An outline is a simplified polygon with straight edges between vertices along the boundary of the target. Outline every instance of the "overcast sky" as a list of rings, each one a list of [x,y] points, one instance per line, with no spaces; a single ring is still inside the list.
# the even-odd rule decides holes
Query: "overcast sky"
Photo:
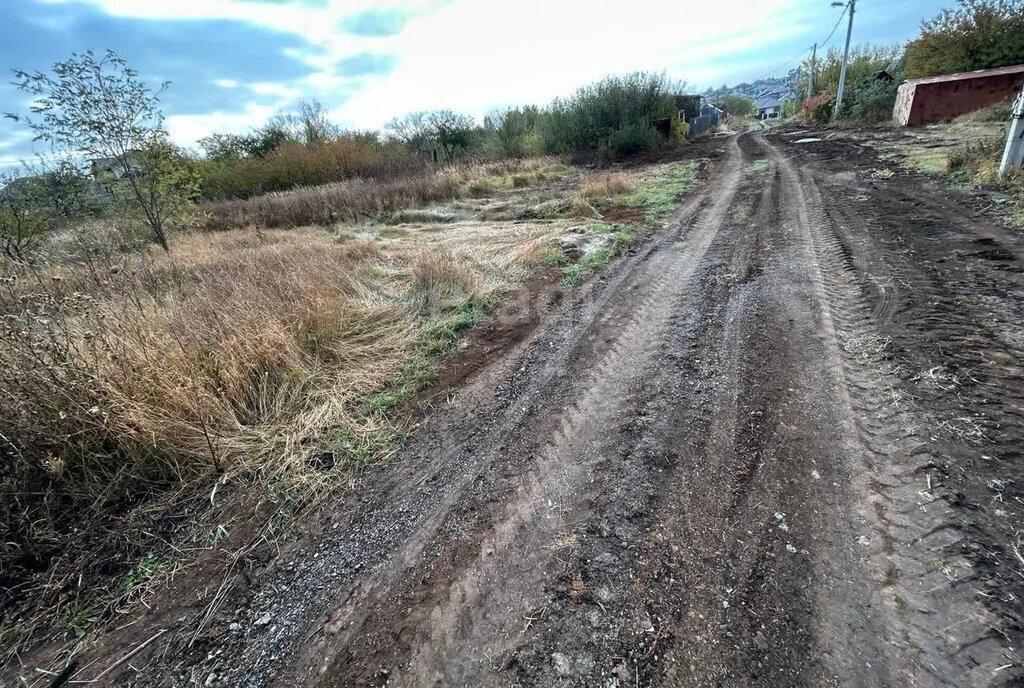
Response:
[[[529,103],[543,104],[605,74],[642,70],[665,71],[700,88],[786,73],[814,41],[824,40],[842,11],[825,0],[400,0],[390,3],[365,0],[0,0],[0,68],[43,69],[74,51],[114,49],[151,82],[172,81],[163,101],[171,136],[184,146],[211,132],[243,132],[303,99],[320,99],[341,126],[377,129],[393,116],[416,110],[448,107],[478,116],[498,106]],[[854,43],[898,44],[915,35],[920,22],[954,0],[859,0],[855,23]],[[15,123],[0,120],[0,166],[33,150],[27,136]],[[5,79],[0,82],[0,112],[24,110],[25,99]],[[844,34],[841,28],[831,42],[840,46]]]

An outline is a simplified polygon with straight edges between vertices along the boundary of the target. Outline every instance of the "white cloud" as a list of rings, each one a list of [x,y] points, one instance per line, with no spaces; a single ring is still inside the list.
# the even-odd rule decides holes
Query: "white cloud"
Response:
[[[542,104],[607,74],[643,70],[664,71],[702,87],[740,76],[747,79],[758,74],[737,74],[737,66],[757,53],[775,55],[771,47],[800,36],[811,42],[832,25],[838,12],[815,0],[719,0],[709,3],[670,2],[666,0],[399,0],[382,3],[376,0],[329,0],[321,6],[301,2],[281,3],[230,0],[42,0],[51,3],[87,3],[112,15],[155,20],[184,19],[233,20],[303,37],[309,48],[290,48],[287,54],[302,60],[314,70],[308,77],[290,82],[239,84],[257,96],[275,98],[279,107],[299,98],[320,98],[339,122],[363,128],[378,128],[390,118],[413,110],[449,107],[479,116],[495,106],[529,103]],[[341,20],[368,8],[399,7],[413,12],[400,34],[383,37],[358,37],[340,30]],[[172,118],[175,137],[261,123],[257,113],[276,111],[274,107],[260,105],[235,116],[219,113]],[[397,55],[397,67],[391,74],[352,79],[337,72],[338,60],[364,52]]]
[[[359,92],[338,113],[359,127],[378,126],[390,116],[414,110],[449,107],[479,115],[497,105],[523,103],[543,103],[607,74],[643,70],[668,71],[669,75],[708,85],[724,71],[714,65],[730,58],[737,52],[755,51],[806,30],[794,11],[797,0],[781,0],[753,3],[743,0],[719,0],[713,3],[679,3],[660,0],[563,0],[556,3],[549,0],[457,0],[450,5],[411,21],[394,45],[400,64],[394,73]]]
[[[277,112],[278,108],[273,106],[248,104],[242,112],[227,113],[219,112],[204,114],[174,115],[167,117],[166,124],[171,139],[182,145],[190,146],[200,139],[214,132],[221,133],[244,133],[263,124]]]
[[[302,96],[302,91],[299,87],[283,83],[265,82],[253,82],[244,86],[255,95],[260,96],[269,96],[278,98],[283,101],[293,100]]]

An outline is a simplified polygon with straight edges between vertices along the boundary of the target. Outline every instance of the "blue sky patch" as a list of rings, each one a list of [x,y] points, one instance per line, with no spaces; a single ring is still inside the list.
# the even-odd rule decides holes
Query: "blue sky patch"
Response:
[[[384,37],[397,35],[401,32],[410,15],[408,11],[395,8],[387,9],[370,9],[343,19],[341,23],[342,30],[353,35],[368,37]]]
[[[372,53],[367,52],[344,58],[337,63],[337,70],[341,75],[349,77],[356,77],[374,75],[384,75],[394,70],[397,65],[396,55]]]

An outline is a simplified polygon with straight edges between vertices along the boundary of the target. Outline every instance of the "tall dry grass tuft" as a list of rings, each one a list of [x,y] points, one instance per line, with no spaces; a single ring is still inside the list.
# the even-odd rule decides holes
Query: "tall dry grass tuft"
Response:
[[[411,285],[410,294],[417,309],[429,313],[459,308],[479,293],[476,278],[471,269],[442,252],[435,250],[426,250],[414,259],[411,269]]]
[[[627,174],[617,173],[605,176],[591,181],[586,184],[581,191],[583,197],[592,199],[599,198],[609,198],[618,195],[630,192],[633,188],[633,181]]]
[[[460,330],[480,318],[480,306],[528,275],[524,259],[550,238],[550,226],[504,230],[479,225],[440,237],[424,231],[422,240],[377,243],[367,240],[341,240],[321,230],[231,231],[180,236],[168,253],[81,253],[83,262],[52,266],[0,264],[0,460],[0,638],[11,618],[24,630],[71,614],[83,605],[82,592],[68,582],[80,571],[111,559],[110,543],[96,545],[142,504],[154,515],[183,499],[206,503],[213,479],[244,476],[261,484],[323,480],[323,474],[309,464],[311,454],[330,447],[340,468],[381,454],[374,440],[390,427],[380,412],[366,412],[366,401],[397,385],[407,394],[437,370],[423,355],[443,352]],[[112,556],[121,570],[147,551],[134,544],[134,553]],[[42,570],[49,584],[33,589],[33,572]],[[96,518],[104,528],[87,527]]]

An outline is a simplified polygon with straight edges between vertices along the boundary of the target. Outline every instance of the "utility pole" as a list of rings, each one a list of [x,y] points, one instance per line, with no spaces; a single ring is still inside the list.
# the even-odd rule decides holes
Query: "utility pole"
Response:
[[[842,66],[841,71],[833,119],[838,118],[843,99],[848,62],[856,0],[849,0],[848,5],[848,26]],[[833,3],[834,6],[841,6],[841,3]]]
[[[1004,176],[1021,166],[1024,161],[1024,87],[1013,104],[1011,126],[999,170],[1000,176]]]
[[[812,55],[810,63],[810,70],[808,82],[807,98],[809,99],[813,97],[814,84],[816,67],[816,53],[817,43],[815,43],[812,48]]]

